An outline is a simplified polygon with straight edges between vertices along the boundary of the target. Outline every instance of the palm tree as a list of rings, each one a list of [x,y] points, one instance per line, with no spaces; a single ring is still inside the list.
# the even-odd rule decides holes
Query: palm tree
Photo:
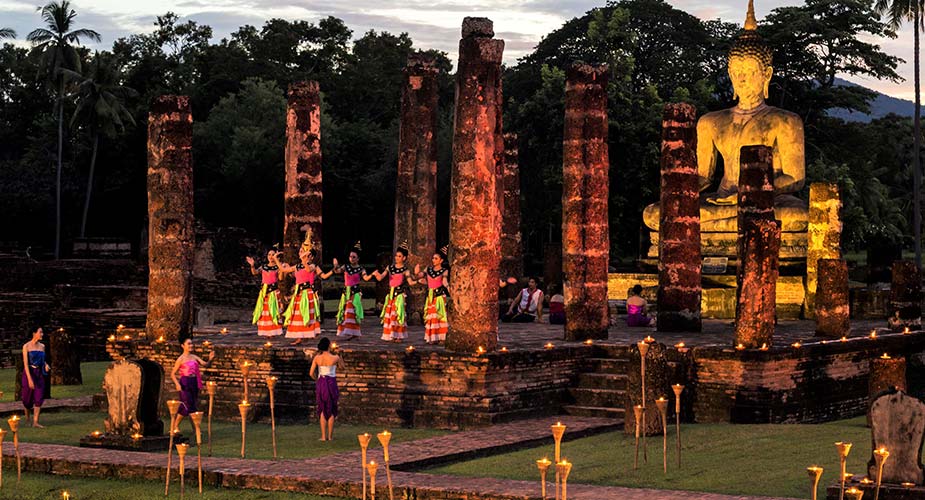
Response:
[[[16,38],[16,33],[13,29],[9,28],[0,28],[0,39],[12,38]]]
[[[75,47],[84,38],[99,42],[101,36],[95,31],[87,29],[72,30],[76,13],[71,7],[69,0],[61,0],[61,2],[53,1],[40,8],[41,15],[46,27],[36,29],[27,35],[27,40],[33,44],[32,54],[38,56],[48,81],[56,85],[57,96],[55,105],[58,116],[58,140],[56,182],[56,215],[55,258],[60,258],[61,212],[61,179],[63,155],[63,103],[65,91],[65,79],[61,69],[80,71],[80,57]]]
[[[922,16],[923,0],[876,0],[875,10],[882,15],[886,15],[889,23],[893,29],[897,29],[905,21],[912,21],[914,37],[914,107],[913,174],[914,233],[915,259],[917,267],[921,269],[922,263],[921,227],[922,225],[921,200],[922,178],[920,153],[921,145],[920,47],[920,31],[923,26]]]
[[[124,131],[127,123],[135,124],[134,118],[124,104],[124,99],[138,94],[134,90],[119,84],[119,68],[110,60],[97,52],[89,69],[84,75],[70,69],[62,69],[64,76],[77,82],[74,94],[76,98],[76,107],[70,122],[71,129],[80,123],[89,129],[93,143],[86,195],[81,222],[80,237],[84,238],[92,191],[97,153],[101,135],[112,137]]]

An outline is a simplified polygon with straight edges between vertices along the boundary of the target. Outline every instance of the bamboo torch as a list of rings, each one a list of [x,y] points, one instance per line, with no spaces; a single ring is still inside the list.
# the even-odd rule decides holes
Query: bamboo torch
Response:
[[[275,386],[278,378],[274,376],[266,377],[266,383],[268,388],[270,401],[271,425],[271,430],[273,454],[275,460],[277,457],[277,445],[275,421],[275,398],[274,400]]]
[[[198,483],[198,490],[201,495],[202,491],[202,472],[201,449],[201,425],[203,414],[202,412],[196,412],[189,414],[195,430],[197,449],[197,461]]]

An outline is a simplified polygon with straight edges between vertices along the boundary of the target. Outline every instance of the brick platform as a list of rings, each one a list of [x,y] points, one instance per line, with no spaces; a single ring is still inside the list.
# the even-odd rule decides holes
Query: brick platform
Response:
[[[730,322],[705,319],[702,333],[658,333],[646,328],[610,327],[610,339],[589,344],[562,341],[563,328],[555,325],[501,325],[501,345],[508,349],[480,355],[447,352],[443,347],[424,345],[421,327],[409,327],[409,338],[404,344],[384,343],[370,327],[361,339],[339,342],[347,366],[339,375],[342,421],[385,425],[465,429],[557,413],[622,419],[628,369],[627,347],[649,333],[668,347],[666,354],[673,375],[665,382],[686,384],[684,417],[700,422],[779,423],[835,420],[863,414],[867,397],[869,359],[885,352],[909,358],[910,393],[922,394],[925,366],[925,331],[908,334],[881,332],[875,340],[867,336],[879,322],[855,321],[848,341],[814,339],[814,321],[780,321],[770,350],[733,351]],[[196,341],[213,341],[217,357],[214,365],[204,370],[204,378],[219,383],[215,404],[217,418],[237,419],[237,404],[243,397],[243,380],[239,367],[244,358],[256,363],[249,381],[249,398],[254,404],[253,418],[268,419],[268,397],[264,380],[269,375],[279,376],[276,395],[278,418],[302,420],[314,410],[314,383],[307,375],[315,343],[292,347],[287,339],[278,339],[267,348],[250,325],[235,325],[224,335],[213,329],[196,332]],[[140,331],[127,331],[106,346],[113,357],[151,358],[169,370],[180,351],[178,345],[137,340]],[[683,354],[671,346],[683,341],[690,351]],[[176,394],[171,384],[165,384],[165,398]],[[672,391],[666,385],[661,392],[670,397]],[[799,340],[801,349],[789,346]]]
[[[548,426],[556,419],[541,419],[499,426],[488,429],[395,444],[389,448],[393,467],[392,476],[396,498],[415,498],[419,500],[532,500],[540,497],[539,481],[522,481],[429,474],[399,470],[421,465],[440,463],[485,453],[507,451],[516,447],[532,446],[542,439],[553,445]],[[347,452],[306,460],[263,460],[203,457],[204,488],[243,488],[273,491],[292,491],[312,494],[359,498],[362,493],[358,465],[359,452]],[[164,480],[166,459],[165,453],[151,453],[80,449],[72,446],[22,443],[23,470],[53,474],[130,479]],[[578,476],[574,471],[568,489],[569,497],[578,500],[624,499],[629,500],[658,500],[681,499],[722,500],[747,499],[752,497],[586,485],[578,483]],[[563,416],[558,418],[570,425],[563,439],[567,440],[610,428],[612,422]],[[388,498],[384,471],[380,469],[377,479],[377,497]],[[187,487],[195,487],[195,460],[187,460]],[[368,460],[382,461],[379,448],[370,450]],[[5,457],[13,457],[12,447],[5,447]],[[551,481],[547,491],[554,492]],[[179,482],[176,472],[171,476]]]

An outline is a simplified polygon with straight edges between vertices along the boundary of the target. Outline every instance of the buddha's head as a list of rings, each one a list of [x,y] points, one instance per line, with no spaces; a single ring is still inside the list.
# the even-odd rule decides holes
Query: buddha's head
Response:
[[[772,51],[761,36],[757,32],[757,24],[754,13],[753,1],[750,0],[743,33],[737,37],[730,51],[728,61],[728,72],[734,91],[734,97],[739,100],[740,105],[749,105],[753,106],[761,103],[768,97],[769,85],[773,73],[772,62]]]

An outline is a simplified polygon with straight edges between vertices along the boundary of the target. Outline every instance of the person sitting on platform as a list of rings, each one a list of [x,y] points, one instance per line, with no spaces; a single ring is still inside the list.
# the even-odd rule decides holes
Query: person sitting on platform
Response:
[[[507,313],[502,320],[506,322],[524,323],[537,322],[542,322],[543,292],[537,288],[537,281],[533,278],[529,278],[527,287],[522,290],[511,304]]]
[[[50,393],[50,386],[48,379],[49,366],[46,361],[44,345],[41,341],[43,337],[43,328],[37,328],[30,341],[22,346],[23,370],[21,381],[21,398],[25,411],[25,419],[29,420],[29,411],[34,409],[32,427],[43,428],[39,423],[39,416],[42,404]]]
[[[215,357],[215,351],[210,352],[208,362],[192,353],[193,343],[191,338],[187,338],[181,342],[183,352],[175,362],[174,367],[170,375],[179,394],[180,406],[173,428],[178,429],[183,417],[197,411],[199,392],[203,387],[200,366],[208,366]]]
[[[560,292],[559,285],[553,285],[549,287],[549,292],[554,294],[549,298],[549,309],[548,320],[550,324],[565,325],[565,317],[564,297]]]
[[[628,327],[647,327],[652,325],[652,318],[647,315],[647,301],[641,296],[643,289],[642,285],[636,284],[631,290],[629,296],[626,301],[627,315],[626,321]]]
[[[309,374],[316,382],[315,394],[317,411],[321,432],[321,441],[332,441],[334,421],[338,414],[338,408],[339,392],[336,380],[336,372],[337,368],[344,369],[344,363],[341,357],[330,353],[331,341],[326,337],[321,337],[317,348],[318,352],[313,359]]]

